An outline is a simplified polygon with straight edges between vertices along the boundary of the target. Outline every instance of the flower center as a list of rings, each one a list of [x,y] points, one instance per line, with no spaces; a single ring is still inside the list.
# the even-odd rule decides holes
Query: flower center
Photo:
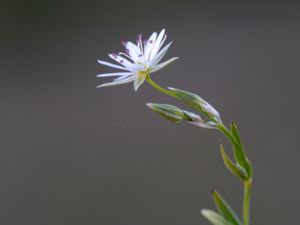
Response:
[[[138,70],[137,75],[139,78],[143,77],[147,75],[147,71],[139,71]]]

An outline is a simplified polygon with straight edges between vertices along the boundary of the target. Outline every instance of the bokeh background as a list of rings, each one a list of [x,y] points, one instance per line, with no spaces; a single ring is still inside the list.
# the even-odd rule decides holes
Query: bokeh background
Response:
[[[96,58],[108,59],[107,53],[123,50],[121,40],[135,40],[137,32],[148,35],[163,28],[167,29],[168,39],[175,41],[166,57],[180,56],[180,60],[152,75],[153,79],[163,86],[171,86],[195,92],[214,105],[221,113],[223,120],[227,123],[234,120],[238,123],[249,155],[254,165],[255,171],[252,204],[252,224],[299,225],[300,185],[299,166],[299,110],[300,8],[297,4],[251,3],[234,1],[100,1],[15,0],[3,2],[1,8],[0,119],[0,224],[11,225],[167,225],[183,225],[210,224],[199,214],[200,208],[215,208],[209,192],[217,188],[240,213],[242,197],[242,185],[224,169],[219,153],[218,140],[223,137],[215,130],[205,130],[185,124],[174,124],[164,120],[145,107],[145,102],[177,103],[172,99],[159,94],[145,83],[136,94],[131,84],[111,88],[95,89],[98,84],[111,80],[94,77],[101,72],[115,71],[97,64]]]

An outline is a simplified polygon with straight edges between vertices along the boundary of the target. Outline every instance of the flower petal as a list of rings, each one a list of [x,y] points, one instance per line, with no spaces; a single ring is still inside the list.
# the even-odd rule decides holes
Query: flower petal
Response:
[[[141,85],[142,85],[146,78],[146,75],[137,75],[134,80],[134,89],[136,92]]]
[[[159,34],[155,42],[150,54],[149,60],[150,62],[152,58],[155,57],[155,56],[159,50],[159,49],[161,46],[161,42],[163,39],[165,33],[165,29],[162,29],[162,30]]]
[[[135,71],[143,69],[143,66],[139,65],[140,64],[133,63],[129,61],[125,58],[119,55],[113,54],[109,54],[109,57],[116,61],[127,68],[130,71],[135,72]]]
[[[135,61],[137,61],[135,62],[139,61],[140,56],[139,58],[140,54],[141,55],[140,49],[135,44],[131,42],[127,42],[126,44],[126,48],[128,49],[130,57]]]
[[[160,44],[159,49],[161,48],[167,37],[167,34],[165,34],[163,39]]]
[[[168,44],[161,50],[160,51],[157,55],[156,53],[156,56],[151,59],[153,60],[150,60],[149,65],[150,68],[151,66],[156,64],[163,58],[167,51],[170,46],[171,46],[172,42],[171,42]]]
[[[180,57],[175,57],[173,58],[172,58],[160,64],[155,65],[151,70],[150,72],[155,72],[163,68],[174,61],[178,59]]]
[[[109,83],[105,83],[98,86],[97,87],[97,88],[104,87],[119,85],[131,82],[134,80],[134,76],[130,76],[132,77],[128,77],[128,78],[117,81],[114,81]]]
[[[127,59],[122,56],[121,56],[117,54],[108,54],[109,57],[115,61],[126,67],[126,64],[132,64],[132,62],[131,62]]]
[[[99,61],[97,62],[103,65],[108,66],[110,67],[119,69],[124,70],[129,70],[127,68],[114,64],[104,61],[100,60],[96,60]]]
[[[144,47],[144,54],[145,58],[148,62],[149,59],[149,56],[156,40],[157,34],[155,31],[150,37]]]
[[[124,76],[132,74],[131,72],[117,72],[115,73],[105,73],[96,75],[96,77],[104,77],[119,76]]]
[[[114,81],[122,80],[128,77],[133,75],[133,73],[130,73],[130,74],[118,77],[119,78],[114,79]]]

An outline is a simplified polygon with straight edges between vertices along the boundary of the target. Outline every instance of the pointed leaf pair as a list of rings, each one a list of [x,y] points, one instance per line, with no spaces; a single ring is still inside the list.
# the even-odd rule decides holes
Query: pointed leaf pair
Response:
[[[229,156],[227,154],[222,144],[220,144],[220,147],[221,153],[224,163],[226,166],[231,172],[233,174],[240,178],[240,179],[244,181],[249,179],[247,172],[241,167],[237,164],[233,163]]]

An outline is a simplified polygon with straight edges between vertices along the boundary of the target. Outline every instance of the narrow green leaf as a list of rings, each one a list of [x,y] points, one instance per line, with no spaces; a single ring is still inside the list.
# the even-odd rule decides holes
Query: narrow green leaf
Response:
[[[235,122],[232,122],[230,127],[231,129],[231,131],[235,138],[237,139],[238,143],[242,144],[241,140],[237,126]]]
[[[231,128],[231,132],[236,141],[237,142],[232,142],[234,151],[234,155],[235,159],[240,167],[244,169],[251,178],[252,174],[252,167],[250,162],[248,159],[242,143],[238,129],[236,123],[232,122],[230,128]]]
[[[239,219],[235,213],[231,208],[229,205],[222,197],[217,191],[213,191],[212,194],[216,205],[218,209],[220,214],[224,216],[223,217],[234,225],[242,225],[241,221]]]
[[[221,153],[224,163],[231,173],[237,176],[244,181],[247,180],[248,180],[248,176],[246,172],[242,169],[233,163],[225,151],[225,150],[222,144],[220,144],[220,147]]]
[[[201,210],[201,214],[214,225],[233,225],[232,223],[228,221],[221,215],[215,212],[210,210],[204,209],[205,210]]]

